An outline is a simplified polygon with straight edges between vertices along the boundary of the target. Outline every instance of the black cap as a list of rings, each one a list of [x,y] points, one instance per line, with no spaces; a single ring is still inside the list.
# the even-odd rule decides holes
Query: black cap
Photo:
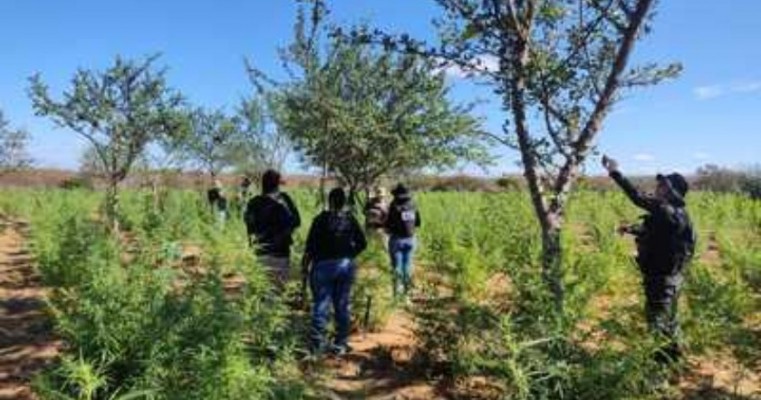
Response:
[[[409,190],[404,184],[400,183],[391,192],[394,197],[399,198],[409,198],[410,196],[410,192]]]
[[[265,192],[269,192],[277,189],[280,185],[285,183],[282,179],[280,174],[277,170],[269,169],[263,173],[261,181],[262,188]]]
[[[660,182],[664,182],[668,186],[671,191],[673,195],[680,199],[684,198],[689,190],[689,185],[687,181],[681,174],[677,173],[673,173],[668,175],[657,174],[656,179]]]

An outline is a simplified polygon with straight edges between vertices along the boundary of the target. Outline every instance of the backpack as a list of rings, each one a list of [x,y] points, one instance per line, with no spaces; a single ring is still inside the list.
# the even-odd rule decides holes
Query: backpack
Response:
[[[680,272],[690,262],[694,255],[697,241],[697,235],[695,231],[690,218],[684,208],[678,208],[675,213],[677,221],[676,227],[676,231],[671,242],[671,253],[677,265],[678,270],[674,272]]]
[[[412,201],[407,201],[401,203],[393,204],[393,220],[391,222],[390,230],[392,235],[398,235],[404,237],[409,237],[413,236],[418,225],[417,216],[417,211],[415,205]]]
[[[386,219],[386,211],[383,206],[382,202],[375,202],[368,204],[365,213],[365,220],[367,226],[374,229],[383,227]]]

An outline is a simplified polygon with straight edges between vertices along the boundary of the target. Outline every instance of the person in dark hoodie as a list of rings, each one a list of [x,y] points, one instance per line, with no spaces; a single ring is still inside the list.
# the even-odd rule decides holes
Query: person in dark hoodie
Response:
[[[221,182],[216,179],[212,188],[207,191],[207,199],[210,206],[215,215],[218,224],[223,226],[229,215],[228,202],[225,196]]]
[[[385,227],[390,236],[388,246],[390,256],[393,269],[393,289],[395,298],[407,297],[412,286],[412,275],[413,265],[412,260],[416,244],[415,235],[416,231],[421,225],[421,218],[408,187],[399,183],[392,191],[393,200],[389,206]]]
[[[280,186],[283,182],[279,173],[274,170],[266,170],[261,179],[262,193],[254,197],[248,203],[244,215],[244,219],[249,237],[261,264],[268,269],[276,285],[280,288],[284,286],[288,279],[290,271],[290,249],[293,242],[292,234],[301,224],[299,212],[293,201],[287,193],[280,191]]]
[[[603,159],[603,166],[609,173],[611,178],[619,185],[634,204],[647,212],[642,218],[642,223],[637,225],[622,227],[620,232],[634,235],[637,243],[637,256],[636,260],[642,274],[646,301],[645,308],[647,322],[651,331],[668,341],[667,345],[656,354],[656,360],[662,363],[676,362],[682,354],[679,344],[679,325],[677,317],[677,308],[678,298],[683,281],[683,274],[694,253],[696,237],[690,218],[686,210],[685,196],[690,188],[686,180],[681,174],[657,175],[657,187],[654,195],[646,195],[637,190],[620,172],[616,161],[606,156]]]
[[[304,259],[307,270],[303,272],[310,276],[313,295],[312,322],[310,337],[311,341],[310,346],[313,354],[320,354],[328,350],[337,355],[342,355],[351,351],[348,341],[351,324],[350,306],[351,290],[355,274],[355,265],[354,260],[367,246],[366,238],[357,220],[346,208],[347,198],[342,188],[335,188],[328,194],[329,210],[321,212],[313,221],[307,238]],[[334,342],[332,346],[327,346],[325,336],[331,303],[333,308],[336,326]],[[311,271],[308,271],[308,265],[312,265]]]

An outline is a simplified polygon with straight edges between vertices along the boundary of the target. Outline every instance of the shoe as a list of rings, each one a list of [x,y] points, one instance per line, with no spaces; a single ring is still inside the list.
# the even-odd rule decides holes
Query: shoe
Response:
[[[331,348],[331,353],[335,356],[339,356],[337,357],[343,356],[352,352],[353,348],[347,344],[348,345],[333,345]]]

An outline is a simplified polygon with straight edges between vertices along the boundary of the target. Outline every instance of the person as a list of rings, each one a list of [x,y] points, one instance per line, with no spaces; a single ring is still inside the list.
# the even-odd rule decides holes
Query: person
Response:
[[[244,212],[244,219],[251,244],[254,248],[261,264],[267,268],[278,288],[282,289],[288,280],[290,269],[290,250],[293,242],[292,234],[301,224],[299,212],[290,196],[286,193],[280,191],[280,185],[284,183],[279,172],[272,170],[266,170],[263,175],[261,181],[261,194],[256,196],[249,201]]]
[[[421,226],[421,218],[408,188],[401,183],[396,186],[392,192],[393,199],[390,205],[385,225],[386,230],[390,236],[388,244],[388,248],[393,269],[393,289],[395,298],[407,297],[412,286],[412,258],[416,246],[415,235],[416,229]]]
[[[381,187],[377,187],[365,206],[365,227],[368,232],[377,233],[382,233],[385,226],[385,223],[388,211],[388,206],[386,203],[386,193],[385,189]]]
[[[355,274],[355,265],[354,260],[367,246],[367,241],[359,224],[352,214],[346,209],[347,198],[342,188],[335,188],[328,195],[329,209],[321,213],[313,220],[307,238],[304,259],[308,261],[303,265],[312,265],[311,272],[305,271],[310,276],[313,296],[312,315],[312,323],[310,337],[310,348],[314,354],[322,354],[327,348],[338,356],[352,351],[348,345],[348,338],[351,324],[350,307],[351,289]],[[329,348],[326,344],[325,335],[331,303],[333,308],[336,328],[333,344]]]
[[[611,178],[619,185],[634,204],[647,212],[642,218],[642,224],[620,227],[620,232],[634,235],[637,243],[637,255],[636,260],[642,275],[646,301],[645,310],[648,326],[653,333],[667,340],[667,344],[656,353],[656,360],[661,363],[668,363],[679,360],[682,353],[678,342],[679,326],[677,315],[678,298],[683,281],[683,274],[691,259],[694,252],[696,237],[689,215],[686,209],[685,197],[689,189],[688,183],[682,175],[675,173],[668,175],[656,175],[657,187],[654,195],[646,195],[637,190],[632,184],[619,170],[618,163],[605,155],[602,166],[609,172]]]
[[[251,180],[248,176],[244,176],[240,184],[239,189],[238,195],[241,203],[245,203],[249,198],[250,194],[250,188],[252,184]]]
[[[217,221],[220,225],[223,225],[228,217],[229,210],[228,209],[228,203],[223,191],[221,181],[215,180],[212,188],[207,191],[207,199],[211,208],[215,214]]]
[[[243,176],[237,188],[234,200],[231,205],[232,210],[236,216],[241,217],[243,216],[248,202],[250,198],[251,193],[250,189],[252,184],[251,179],[247,176]]]

